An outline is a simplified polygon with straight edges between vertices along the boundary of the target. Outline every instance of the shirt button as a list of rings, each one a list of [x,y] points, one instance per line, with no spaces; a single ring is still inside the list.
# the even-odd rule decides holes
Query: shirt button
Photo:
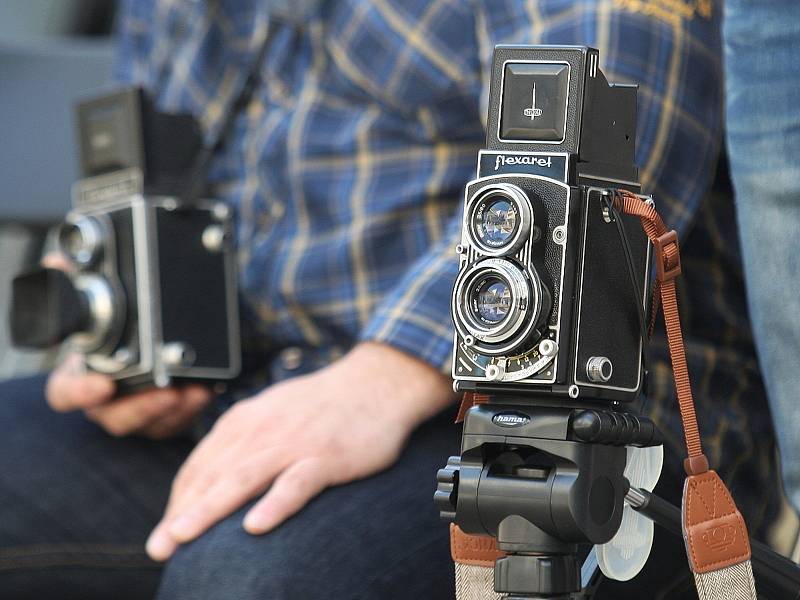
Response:
[[[303,352],[301,348],[297,347],[289,347],[281,351],[279,358],[280,363],[283,368],[288,371],[293,371],[298,369],[301,365],[303,361]]]

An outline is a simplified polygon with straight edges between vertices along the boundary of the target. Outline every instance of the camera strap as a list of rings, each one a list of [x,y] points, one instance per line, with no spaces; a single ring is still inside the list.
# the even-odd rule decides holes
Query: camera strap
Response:
[[[682,507],[682,529],[689,565],[693,573],[700,600],[757,600],[751,562],[751,552],[746,524],[729,491],[717,473],[709,468],[709,463],[703,452],[690,381],[677,301],[676,278],[681,272],[680,250],[676,231],[668,229],[652,204],[631,192],[617,189],[612,191],[611,206],[614,211],[639,218],[646,234],[653,245],[656,264],[656,277],[653,294],[649,332],[653,329],[659,308],[663,308],[664,318],[676,392],[683,428],[687,456],[683,463],[687,478],[684,485]],[[464,534],[457,526],[451,526],[451,551],[456,567],[456,597],[460,600],[494,599],[502,597],[493,590],[493,568],[495,560],[504,554],[498,550],[494,539]],[[457,420],[462,420],[470,406],[487,401],[488,397],[469,393],[464,395]]]
[[[684,483],[682,506],[682,530],[690,567],[693,573],[700,600],[753,600],[757,598],[750,559],[751,552],[746,524],[729,491],[717,473],[709,468],[708,460],[703,453],[688,370],[677,300],[676,279],[681,272],[680,250],[676,230],[668,230],[652,204],[627,190],[614,190],[612,202],[615,209],[625,214],[639,217],[645,232],[653,245],[656,264],[656,272],[651,319],[651,332],[660,304],[663,312],[676,392],[684,433],[687,456],[683,464],[688,477]]]
[[[219,151],[223,149],[233,133],[237,119],[245,110],[253,98],[261,79],[261,71],[264,64],[271,39],[268,28],[264,33],[264,37],[259,43],[255,55],[236,96],[231,100],[216,129],[213,138],[207,141],[200,150],[186,178],[185,191],[182,198],[186,203],[193,204],[203,192],[208,180],[212,161]]]

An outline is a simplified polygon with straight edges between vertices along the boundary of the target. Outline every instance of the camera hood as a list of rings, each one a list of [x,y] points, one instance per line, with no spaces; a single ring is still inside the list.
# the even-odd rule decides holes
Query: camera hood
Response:
[[[61,270],[46,268],[39,268],[16,276],[12,283],[12,301],[10,313],[10,328],[13,345],[26,348],[48,348],[59,344],[72,334],[86,330],[91,324],[90,307],[84,294],[77,290],[70,277]]]

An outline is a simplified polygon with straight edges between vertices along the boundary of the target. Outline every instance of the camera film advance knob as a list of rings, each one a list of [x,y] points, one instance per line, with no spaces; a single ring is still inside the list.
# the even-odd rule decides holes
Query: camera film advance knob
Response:
[[[456,511],[458,492],[458,487],[459,473],[461,460],[459,456],[451,456],[446,466],[437,472],[437,489],[434,495],[434,500],[439,511],[441,519],[448,522],[454,522],[456,517]]]
[[[606,383],[611,379],[613,372],[613,366],[611,362],[607,357],[599,356],[594,356],[587,361],[586,372],[590,381],[597,383]]]

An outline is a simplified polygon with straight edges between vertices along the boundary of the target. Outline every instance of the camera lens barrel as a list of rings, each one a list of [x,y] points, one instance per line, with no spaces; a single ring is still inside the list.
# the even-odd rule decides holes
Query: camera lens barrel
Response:
[[[70,341],[74,348],[85,353],[93,352],[108,344],[113,333],[120,314],[114,292],[109,283],[103,277],[96,275],[82,274],[74,279],[74,287],[84,298],[87,309],[87,319],[88,325],[84,330],[77,332],[71,337]]]
[[[494,257],[510,254],[520,248],[528,238],[533,224],[533,214],[530,200],[524,191],[515,185],[507,183],[490,184],[477,192],[469,200],[466,211],[466,215],[469,235],[473,244],[483,254]]]
[[[510,260],[491,258],[480,261],[462,273],[456,283],[453,308],[457,317],[456,323],[464,336],[468,335],[475,339],[475,345],[487,354],[498,355],[511,351],[527,338],[539,319],[542,294],[541,283],[537,274],[532,270],[527,272]]]
[[[95,263],[102,253],[103,241],[105,236],[102,224],[95,218],[82,215],[68,215],[64,223],[58,229],[58,244],[60,251],[74,262],[78,267],[87,267]]]

